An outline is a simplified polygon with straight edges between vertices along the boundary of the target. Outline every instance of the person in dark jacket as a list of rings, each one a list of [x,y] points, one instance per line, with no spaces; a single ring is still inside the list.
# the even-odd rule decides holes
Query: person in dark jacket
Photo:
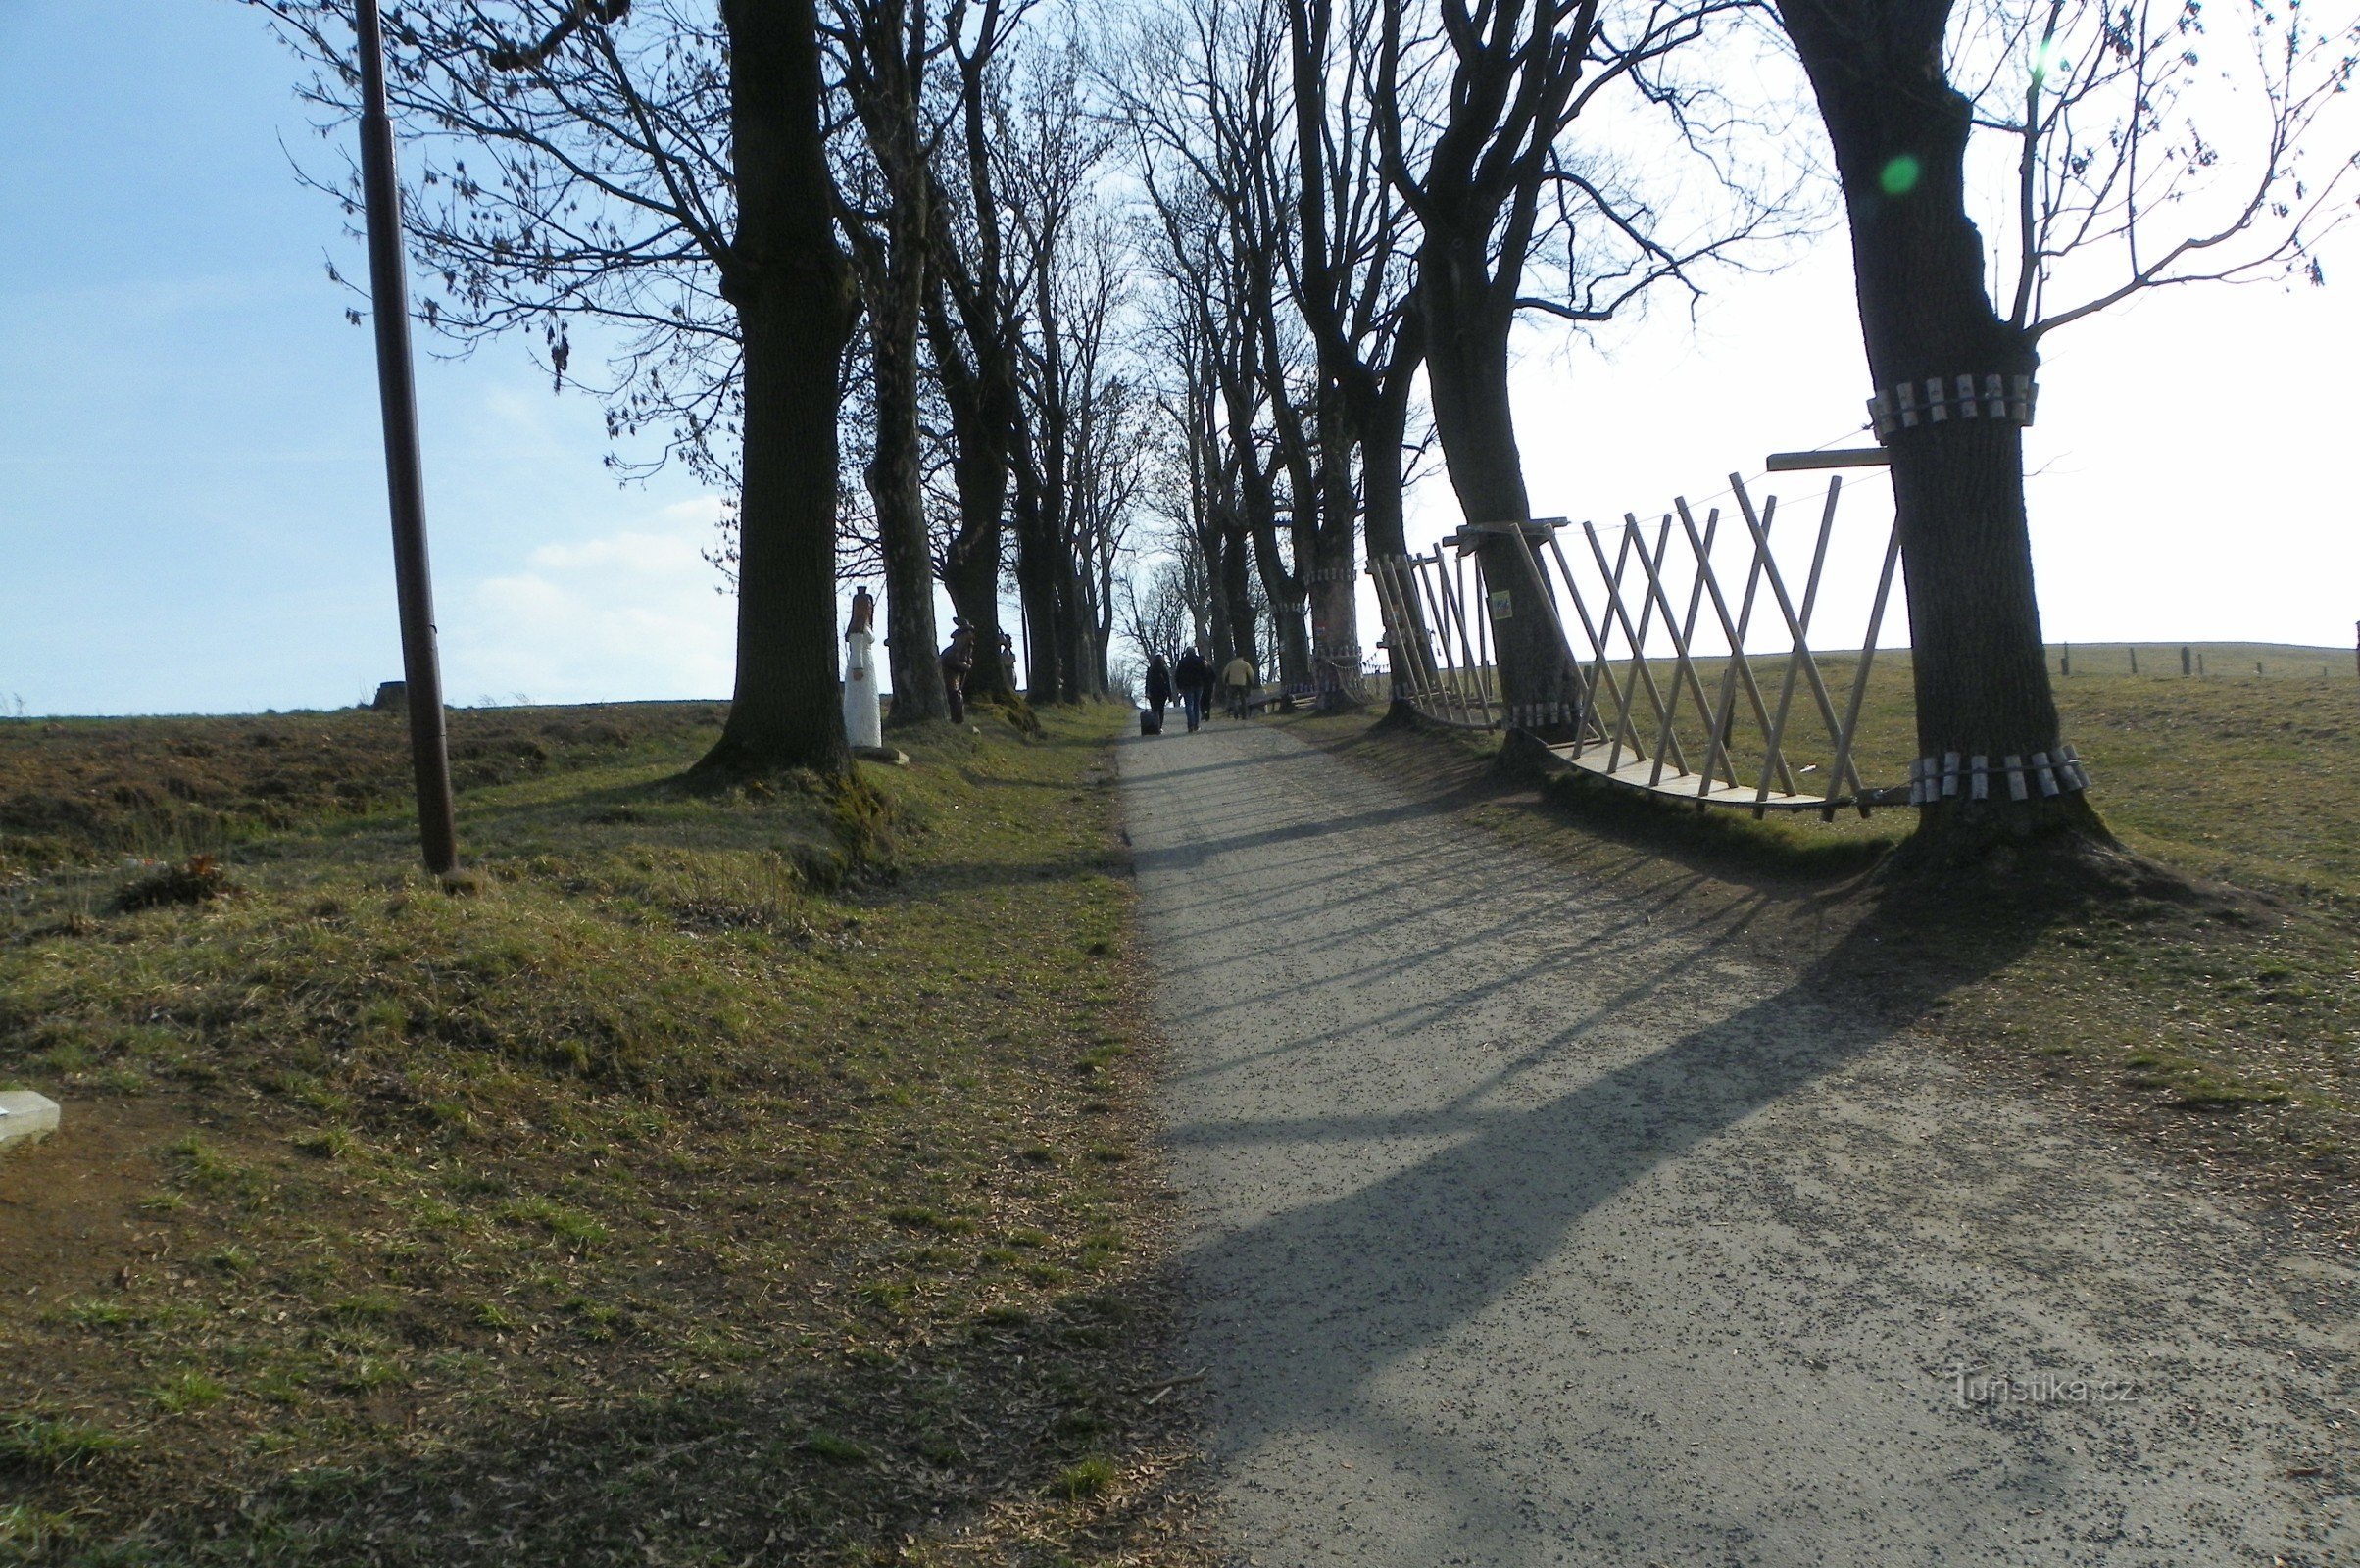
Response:
[[[1173,669],[1173,680],[1185,712],[1187,729],[1192,733],[1198,729],[1204,716],[1207,695],[1211,685],[1211,669],[1200,651],[1193,645],[1183,651]]]
[[[975,635],[962,619],[958,622],[950,643],[940,654],[940,668],[944,682],[950,720],[954,723],[964,723],[964,680],[973,667]]]
[[[1171,699],[1173,690],[1171,672],[1163,655],[1158,652],[1151,655],[1148,662],[1144,684],[1146,698],[1152,711],[1155,728],[1160,731],[1165,708]]]

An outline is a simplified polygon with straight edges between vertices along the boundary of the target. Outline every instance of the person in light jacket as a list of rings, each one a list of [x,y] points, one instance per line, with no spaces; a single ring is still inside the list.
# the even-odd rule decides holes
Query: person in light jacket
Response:
[[[1221,683],[1227,695],[1226,710],[1230,716],[1243,719],[1249,715],[1248,697],[1256,680],[1254,667],[1241,653],[1222,669]]]

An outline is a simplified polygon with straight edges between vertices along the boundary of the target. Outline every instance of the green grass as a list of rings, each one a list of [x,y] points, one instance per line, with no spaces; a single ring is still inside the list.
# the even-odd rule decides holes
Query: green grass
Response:
[[[79,1470],[132,1446],[130,1439],[89,1423],[73,1419],[52,1419],[26,1416],[0,1422],[0,1468],[40,1473]]]
[[[711,740],[710,709],[602,716],[535,710],[463,741],[491,750],[460,796],[462,842],[481,892],[447,898],[416,869],[412,828],[377,788],[340,794],[334,759],[375,764],[377,714],[20,726],[0,736],[0,784],[38,799],[0,813],[0,1076],[53,1093],[87,1130],[0,1166],[13,1221],[71,1190],[97,1243],[0,1253],[0,1410],[20,1409],[0,1458],[21,1473],[7,1550],[45,1561],[115,1550],[176,1561],[383,1562],[855,1561],[963,1532],[1094,1556],[1125,1541],[1177,1562],[1149,1487],[1061,1494],[1057,1478],[1093,1455],[1137,1473],[1167,1474],[1184,1446],[1168,1417],[1121,1395],[1159,1356],[1155,1257],[1138,1161],[1023,1158],[1027,1147],[1130,1149],[1144,1133],[1129,907],[1106,749],[1127,710],[1048,710],[1037,739],[998,722],[899,736],[914,766],[868,769],[851,794],[799,778],[707,795],[668,782]],[[211,790],[223,815],[211,832],[236,890],[206,902],[116,910],[123,848],[148,807],[103,807],[142,772],[164,802]],[[190,816],[155,844],[195,854]]]
[[[2186,680],[2177,674],[2177,645],[2169,645],[2171,672],[2128,674],[2128,644],[2077,650],[2073,675],[2052,678],[2064,729],[2094,776],[2094,802],[2130,847],[2198,876],[2306,897],[2360,900],[2360,686],[2349,652],[2206,643],[2208,667],[2226,664],[2243,673]],[[1714,808],[1703,830],[1734,855],[1757,854],[1767,868],[1788,858],[1798,872],[1842,870],[1906,834],[1909,813],[1840,811],[1831,824],[1814,813],[1773,813],[1757,822],[1745,812]],[[1872,662],[1855,749],[1861,776],[1871,786],[1905,785],[1916,745],[1908,656],[1886,650]],[[1833,765],[1833,749],[1807,696],[1798,696],[1782,749],[1807,794]],[[1601,785],[1593,810],[1633,832],[1646,822],[1628,790]],[[1758,781],[1763,758],[1756,725],[1739,725],[1734,751],[1742,780]],[[1819,667],[1841,704],[1857,662],[1823,656]],[[1678,734],[1692,761],[1704,755],[1693,710],[1684,710]],[[1756,660],[1757,677],[1774,699],[1785,662]],[[1706,691],[1717,695],[1720,665],[1700,664]],[[1496,739],[1476,734],[1459,742],[1480,752],[1497,746]],[[1675,666],[1664,661],[1653,671],[1667,689]],[[2274,673],[2254,676],[2257,659]],[[1864,846],[1847,855],[1830,845]]]

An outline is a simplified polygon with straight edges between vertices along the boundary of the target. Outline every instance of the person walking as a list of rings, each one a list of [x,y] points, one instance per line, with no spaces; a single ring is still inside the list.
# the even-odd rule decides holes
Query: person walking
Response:
[[[949,644],[940,654],[940,666],[945,687],[950,721],[959,725],[965,722],[963,696],[964,679],[973,668],[975,634],[963,620],[959,620]]]
[[[1172,677],[1177,694],[1184,710],[1187,731],[1197,732],[1205,714],[1207,694],[1212,684],[1211,669],[1200,650],[1192,644],[1183,651],[1173,668]]]
[[[1145,694],[1153,715],[1153,731],[1160,734],[1165,708],[1173,695],[1171,671],[1163,655],[1158,651],[1150,656],[1144,680]]]
[[[1257,678],[1253,665],[1241,652],[1222,669],[1221,682],[1227,693],[1226,710],[1230,716],[1241,719],[1249,716],[1248,697]]]

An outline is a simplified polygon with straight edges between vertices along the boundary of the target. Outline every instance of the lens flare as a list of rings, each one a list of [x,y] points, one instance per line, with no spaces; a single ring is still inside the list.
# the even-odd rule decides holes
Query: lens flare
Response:
[[[1880,185],[1887,196],[1897,197],[1908,195],[1920,181],[1921,166],[1914,156],[1903,154],[1891,159],[1880,172]]]

